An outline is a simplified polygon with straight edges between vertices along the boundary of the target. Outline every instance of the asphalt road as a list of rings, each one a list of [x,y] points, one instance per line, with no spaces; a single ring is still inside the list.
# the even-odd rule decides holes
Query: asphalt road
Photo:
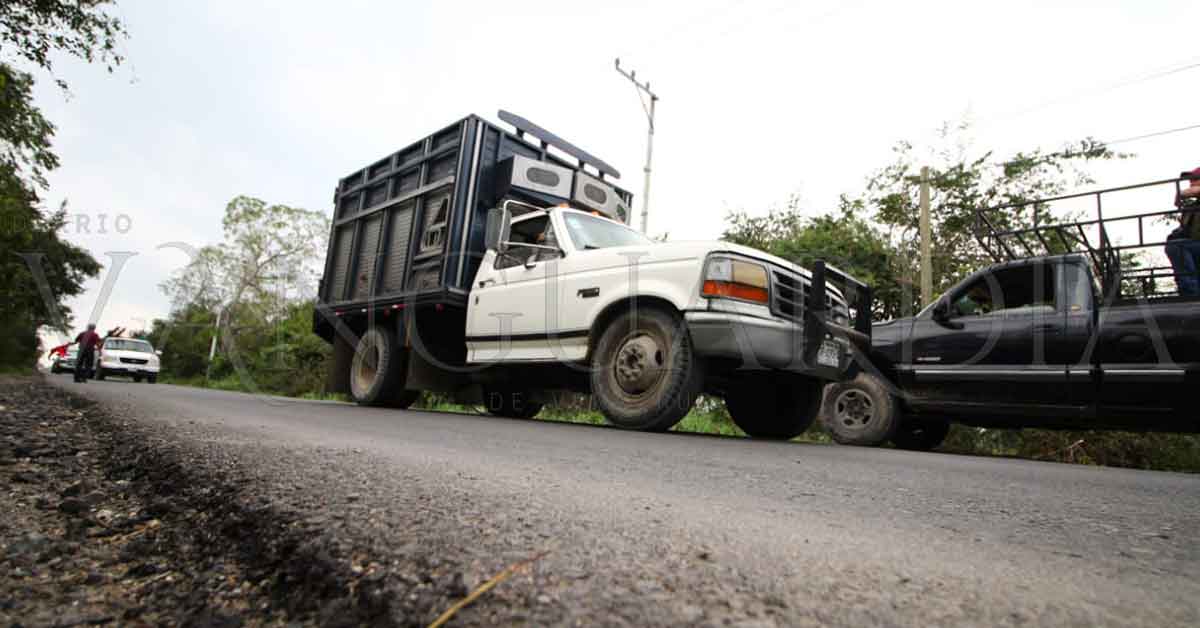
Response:
[[[459,618],[464,623],[712,624],[753,625],[1034,625],[1197,626],[1200,618],[1200,476],[1024,461],[679,434],[645,434],[600,427],[414,411],[372,409],[339,403],[290,400],[169,386],[110,381],[75,385],[66,377],[50,377],[55,384],[95,399],[160,431],[166,440],[197,443],[259,470],[263,490],[312,510],[318,521],[347,502],[371,516],[332,518],[341,535],[361,535],[407,556],[432,551],[462,568],[471,587],[510,562],[548,549],[530,576],[500,586]]]

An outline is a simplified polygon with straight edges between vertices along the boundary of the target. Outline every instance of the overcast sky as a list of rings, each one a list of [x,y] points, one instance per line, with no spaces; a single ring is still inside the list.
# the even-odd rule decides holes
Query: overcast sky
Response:
[[[740,0],[567,2],[297,2],[120,0],[119,14],[128,25],[127,64],[110,76],[99,67],[59,61],[58,74],[72,85],[67,98],[42,75],[37,101],[59,129],[54,143],[63,165],[50,176],[49,205],[65,201],[89,222],[72,224],[66,235],[107,264],[107,251],[133,251],[99,325],[142,328],[170,307],[156,286],[187,259],[179,250],[155,248],[173,240],[200,246],[221,240],[220,219],[227,200],[240,194],[328,212],[337,179],[471,112],[493,119],[498,108],[510,109],[558,133],[619,168],[640,212],[646,123],[634,90],[612,67],[616,55],[659,93],[650,229],[677,239],[717,238],[730,207],[762,212],[800,191],[807,212],[832,209],[839,194],[860,192],[867,173],[888,163],[891,147],[902,138],[921,144],[945,120],[975,119],[975,145],[1004,153],[1041,147],[1051,149],[1087,135],[1109,141],[1199,123],[1200,54],[1194,46],[1194,2],[1176,1],[1088,1],[929,2]],[[1166,177],[1200,165],[1199,130],[1120,145],[1138,157],[1094,170],[1103,187]],[[76,327],[85,323],[100,291],[98,279],[73,303]],[[107,215],[106,234],[99,233],[100,214]]]

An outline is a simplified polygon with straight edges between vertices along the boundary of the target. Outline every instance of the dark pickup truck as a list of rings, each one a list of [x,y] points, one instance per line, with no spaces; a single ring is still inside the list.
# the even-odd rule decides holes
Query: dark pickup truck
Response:
[[[1133,228],[1114,228],[1102,219],[1083,224],[1100,227],[1102,247],[1069,254],[1032,256],[998,263],[972,274],[914,316],[874,325],[871,354],[854,380],[828,386],[821,418],[835,440],[845,444],[876,445],[889,440],[901,448],[930,449],[942,443],[952,422],[984,427],[1200,432],[1200,309],[1200,299],[1175,294],[1173,276],[1145,263],[1121,272],[1121,252],[1146,248],[1145,260],[1161,254],[1161,243],[1146,241],[1145,232],[1170,228],[1171,211],[1117,219],[1138,221],[1136,242],[1124,246],[1113,240],[1117,233],[1133,234]],[[1061,248],[1084,241],[1064,239]]]

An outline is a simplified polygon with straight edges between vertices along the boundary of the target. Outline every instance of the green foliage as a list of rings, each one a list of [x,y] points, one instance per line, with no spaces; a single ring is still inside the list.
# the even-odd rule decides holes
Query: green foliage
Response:
[[[948,452],[1005,456],[1082,464],[1200,473],[1200,438],[1194,435],[1159,433],[1136,433],[1112,431],[1061,431],[1029,429],[1025,430],[997,430],[954,425],[942,449]]]
[[[979,268],[992,262],[976,239],[976,235],[982,233],[977,210],[1002,205],[1027,202],[1062,194],[1071,188],[1094,183],[1083,167],[1090,161],[1125,157],[1090,138],[1071,144],[1059,151],[1019,153],[997,164],[992,151],[972,151],[966,137],[970,127],[963,125],[943,128],[941,148],[920,153],[907,141],[894,146],[895,161],[869,176],[864,195],[855,201],[882,227],[908,277],[917,276],[919,263],[919,186],[921,166],[929,166],[932,265],[935,295],[943,292]],[[1016,229],[1068,218],[1064,216],[1046,216],[1047,208],[1036,203],[1022,211],[988,212],[985,217],[998,229]],[[913,310],[926,305],[914,302]]]
[[[0,159],[0,252],[0,323],[6,331],[0,337],[0,363],[10,365],[31,364],[37,357],[39,328],[48,325],[65,332],[70,313],[62,301],[82,292],[85,280],[99,273],[100,265],[84,250],[61,239],[58,234],[67,221],[65,205],[50,214],[42,211],[35,185],[44,185],[43,171],[57,166],[57,159],[49,149],[53,128],[32,105],[32,79],[0,63],[0,145],[4,146]],[[22,177],[23,168],[28,168],[30,181]],[[41,269],[41,278],[34,275],[33,268]]]
[[[52,53],[58,52],[89,62],[98,61],[105,64],[110,73],[123,59],[116,47],[127,34],[122,23],[117,18],[107,14],[104,9],[115,4],[109,0],[5,0],[0,6],[0,52],[9,60],[20,60],[52,73]],[[67,87],[62,80],[56,80],[61,87]]]
[[[0,368],[26,367],[36,359],[38,350],[37,330],[47,324],[65,332],[70,313],[61,302],[82,292],[84,280],[99,273],[100,265],[84,250],[58,238],[66,219],[65,205],[55,212],[46,213],[41,210],[38,190],[46,187],[45,174],[60,164],[52,149],[54,127],[33,103],[33,77],[16,69],[11,63],[22,62],[50,72],[52,52],[66,53],[89,62],[99,59],[111,67],[122,60],[114,48],[125,31],[118,20],[105,14],[100,7],[108,3],[93,0],[9,0],[0,4],[0,325],[6,332],[0,335]],[[41,268],[43,277],[35,277],[30,264]]]
[[[727,218],[728,224],[722,239],[759,249],[806,267],[811,267],[813,260],[822,259],[846,271],[875,288],[874,312],[875,318],[892,318],[901,315],[901,284],[895,280],[899,272],[895,251],[878,228],[860,217],[864,212],[862,202],[842,198],[838,210],[829,214],[807,217],[801,214],[798,197],[792,197],[783,210],[774,210],[763,216],[752,216],[744,212],[731,212]]]

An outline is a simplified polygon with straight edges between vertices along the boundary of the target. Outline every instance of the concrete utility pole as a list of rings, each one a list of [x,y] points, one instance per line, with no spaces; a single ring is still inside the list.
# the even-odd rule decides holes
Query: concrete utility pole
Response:
[[[206,382],[210,380],[211,376],[211,369],[215,357],[219,333],[220,333],[220,323],[223,312],[223,308],[218,308],[216,320],[214,326],[214,334],[210,344],[210,348],[206,370],[206,374],[205,378]]]
[[[919,226],[920,238],[920,281],[922,308],[932,301],[931,235],[930,212],[929,167],[921,167],[919,200],[920,208]]]
[[[638,91],[639,99],[648,118],[648,132],[646,161],[644,169],[644,184],[641,229],[643,233],[648,233],[648,219],[653,141],[655,126],[655,107],[658,97],[651,91],[649,82],[640,83],[635,79],[636,71],[627,72],[621,68],[619,57],[615,61],[615,67],[618,72],[632,82]],[[650,97],[650,104],[646,105],[643,93]]]

